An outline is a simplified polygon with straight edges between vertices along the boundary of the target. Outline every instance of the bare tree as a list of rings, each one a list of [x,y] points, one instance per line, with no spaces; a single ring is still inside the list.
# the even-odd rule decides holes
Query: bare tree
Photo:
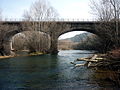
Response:
[[[43,31],[46,32],[44,31],[48,32],[49,29],[51,29],[49,28],[55,24],[52,22],[53,23],[47,22],[51,20],[52,21],[56,20],[54,19],[57,18],[58,14],[56,11],[50,4],[47,0],[38,0],[34,2],[31,6],[29,11],[25,11],[24,15],[23,15],[25,20],[29,21],[33,21],[31,24],[33,25],[30,25],[33,30],[39,31]]]
[[[49,50],[50,46],[50,41],[49,43],[50,39],[49,35],[45,34],[46,33],[32,31],[32,34],[31,32],[27,32],[25,33],[26,37],[25,42],[27,49],[29,49],[30,52],[41,52],[45,53]]]
[[[56,16],[57,18],[57,14],[58,15],[56,11],[50,4],[47,0],[38,0],[34,2],[31,6],[29,11],[25,11],[27,12],[24,14],[25,19],[30,20],[37,20],[38,21],[49,20],[53,18],[53,20]]]
[[[25,37],[24,31],[23,33],[19,33],[12,37],[12,49],[16,51],[18,50],[22,50],[26,49],[25,46],[25,41],[26,35]]]
[[[30,53],[35,52],[41,52],[45,53],[49,50],[50,46],[49,40],[50,38],[47,34],[43,33],[38,31],[39,32],[33,31],[25,31],[27,32],[23,32],[18,34],[14,36],[12,41],[13,45],[12,43],[14,50],[29,50]]]
[[[2,21],[2,9],[0,7],[0,21]]]
[[[99,21],[110,21],[113,17],[113,11],[110,4],[111,3],[105,2],[105,0],[91,0],[91,5],[90,6],[92,10],[92,14],[97,17],[95,18]]]
[[[27,21],[28,21],[32,22],[28,24],[27,22],[29,28],[35,31],[40,31],[48,34],[52,33],[50,32],[55,30],[53,29],[57,29],[53,27],[57,25],[54,21],[55,19],[58,15],[58,13],[56,11],[50,4],[47,0],[38,0],[34,2],[31,6],[29,11],[25,11],[24,15],[24,19]],[[43,37],[40,37],[42,41],[46,40],[47,38],[46,37],[42,38]],[[36,35],[35,33],[34,35]],[[45,40],[44,38],[45,38],[46,38]],[[50,42],[49,40],[48,42]]]
[[[119,38],[119,22],[120,16],[119,18],[120,14],[120,0],[109,0],[109,1],[113,8],[113,12],[115,20],[115,24],[116,34],[115,32],[116,36],[116,43],[118,47],[119,45],[119,40],[118,42]]]
[[[59,34],[58,32],[64,28],[68,27],[62,24],[60,26],[60,23],[56,22],[55,21],[57,17],[58,19],[58,14],[55,9],[51,6],[47,0],[38,0],[34,3],[33,3],[30,9],[30,10],[25,12],[24,17],[26,21],[30,21],[33,23],[28,24],[29,28],[30,26],[32,30],[39,31],[49,34],[51,38],[50,40],[51,44],[50,48],[54,49],[49,52],[51,52],[55,50],[57,50],[57,41]]]
[[[114,47],[118,47],[120,46],[119,35],[119,23],[120,7],[120,0],[100,0],[98,1],[92,0],[91,7],[92,10],[94,15],[95,15],[98,21],[101,21],[101,23],[98,27],[98,24],[96,28],[98,30],[99,34],[99,36],[103,39],[105,39],[101,42],[105,44],[102,46],[106,46],[103,48],[108,48],[108,50]]]

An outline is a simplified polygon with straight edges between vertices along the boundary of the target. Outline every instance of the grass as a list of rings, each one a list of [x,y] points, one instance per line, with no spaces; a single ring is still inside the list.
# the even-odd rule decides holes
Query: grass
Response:
[[[19,54],[6,56],[0,56],[0,59],[13,58],[14,57],[27,56],[33,56],[42,55],[44,53],[40,52],[33,52],[35,53],[31,53],[27,55],[21,55]],[[22,50],[22,52],[23,52],[23,51]],[[25,51],[24,50],[24,52],[25,52]]]

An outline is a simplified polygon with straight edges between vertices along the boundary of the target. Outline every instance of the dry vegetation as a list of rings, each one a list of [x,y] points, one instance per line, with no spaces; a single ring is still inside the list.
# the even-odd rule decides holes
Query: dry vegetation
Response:
[[[119,30],[120,26],[119,24],[120,14],[120,0],[103,0],[95,1],[97,0],[92,0],[91,7],[92,10],[94,15],[95,15],[97,20],[101,22],[99,26],[97,24],[96,30],[98,30],[100,38],[102,38],[101,43],[103,44],[101,48],[102,50],[103,48],[104,52],[117,48],[119,48],[120,46],[120,28]]]
[[[107,53],[108,57],[109,58],[113,60],[120,60],[120,48],[113,50]]]
[[[75,43],[70,40],[59,40],[58,43],[58,49],[61,50],[72,50],[74,45],[77,45],[79,43]]]
[[[40,52],[47,53],[49,51],[50,47],[50,39],[49,35],[46,34],[41,32],[35,31],[29,31],[31,32],[28,31],[26,32],[24,32],[15,36],[14,35],[12,42],[13,40],[13,49],[16,50],[30,50],[28,51],[32,53],[33,52]]]

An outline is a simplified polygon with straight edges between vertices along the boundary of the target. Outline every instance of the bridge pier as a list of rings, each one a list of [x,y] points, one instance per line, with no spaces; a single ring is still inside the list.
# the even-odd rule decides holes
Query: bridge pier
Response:
[[[50,53],[53,54],[58,54],[58,38],[56,36],[52,35],[51,38]]]
[[[3,41],[0,48],[0,54],[3,56],[16,55],[14,54],[16,53],[12,52],[12,41],[10,40],[6,41]]]
[[[12,51],[11,46],[11,41],[7,41],[9,42],[4,42],[3,45],[3,49],[4,55],[8,55],[7,56],[12,54],[12,53],[11,49]]]
[[[5,55],[4,50],[4,48],[1,42],[0,43],[0,56],[4,56]]]
[[[11,55],[11,49],[9,43],[10,42],[4,42],[6,43],[2,43],[0,47],[0,55],[4,56],[8,55],[7,56]]]

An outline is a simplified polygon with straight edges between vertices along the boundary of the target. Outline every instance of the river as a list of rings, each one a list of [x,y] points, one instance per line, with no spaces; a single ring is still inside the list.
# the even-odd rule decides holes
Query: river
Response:
[[[0,90],[16,90],[20,89],[34,90],[68,90],[97,90],[107,88],[107,90],[111,90],[112,87],[116,88],[113,83],[108,80],[98,80],[94,77],[96,72],[96,70],[94,69],[88,69],[88,68],[83,66],[74,68],[74,65],[70,64],[70,62],[72,62],[78,58],[84,57],[88,57],[92,55],[93,54],[89,54],[94,52],[95,51],[76,50],[64,50],[66,51],[61,51],[57,54],[59,55],[52,55],[46,54],[48,55],[33,56],[15,57],[16,58],[2,59],[0,61]],[[76,63],[86,63],[82,61],[78,62]]]

